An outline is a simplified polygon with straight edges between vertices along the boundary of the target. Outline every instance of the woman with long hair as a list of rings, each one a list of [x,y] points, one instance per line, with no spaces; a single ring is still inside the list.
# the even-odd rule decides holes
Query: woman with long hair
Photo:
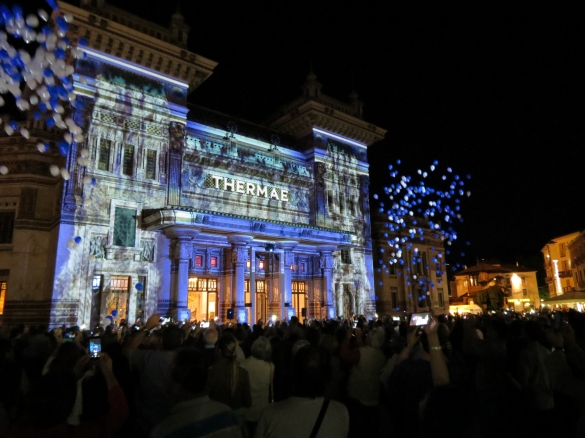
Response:
[[[218,341],[219,358],[215,361],[209,370],[208,385],[208,394],[211,399],[224,403],[233,409],[240,417],[243,421],[244,417],[245,409],[250,407],[252,403],[249,376],[247,370],[241,367],[236,359],[237,341],[234,335],[230,333],[224,333]]]

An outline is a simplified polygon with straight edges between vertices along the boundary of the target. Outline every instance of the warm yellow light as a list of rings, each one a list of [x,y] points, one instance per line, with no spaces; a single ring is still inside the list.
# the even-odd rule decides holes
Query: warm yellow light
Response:
[[[515,272],[511,277],[511,282],[513,289],[519,289],[521,286],[521,279]]]

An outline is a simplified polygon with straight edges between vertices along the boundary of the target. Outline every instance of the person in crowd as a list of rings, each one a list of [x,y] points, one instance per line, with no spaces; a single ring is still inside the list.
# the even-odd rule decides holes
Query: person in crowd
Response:
[[[173,359],[171,373],[170,391],[175,403],[169,415],[156,426],[151,433],[151,437],[242,437],[242,427],[239,419],[230,407],[220,402],[210,399],[207,393],[207,382],[209,370],[204,354],[195,348],[179,349]]]
[[[292,397],[268,406],[262,414],[257,426],[255,437],[347,437],[349,426],[349,417],[346,407],[338,401],[326,400],[323,396],[331,374],[329,354],[323,348],[309,345],[300,349],[293,358],[292,371]]]
[[[143,435],[147,435],[152,429],[157,424],[167,415],[172,406],[172,402],[167,391],[169,385],[171,366],[175,352],[181,345],[183,341],[183,331],[177,326],[171,325],[154,332],[161,333],[162,345],[162,350],[146,349],[138,349],[143,341],[148,338],[149,333],[160,325],[160,316],[156,314],[146,320],[144,329],[135,333],[128,341],[123,351],[126,355],[137,379],[136,394],[137,425]]]
[[[252,344],[251,351],[251,356],[244,361],[243,366],[248,372],[250,383],[250,388],[252,400],[252,405],[246,410],[245,417],[249,436],[253,436],[259,419],[262,412],[274,398],[273,382],[274,378],[274,366],[271,362],[272,348],[270,341],[265,337],[260,337]]]
[[[215,361],[217,356],[217,352],[216,347],[218,340],[219,335],[217,329],[210,327],[203,332],[203,342],[204,344],[202,350],[204,354],[208,367],[211,367]]]
[[[85,396],[84,400],[88,402],[81,421],[76,427],[67,422],[75,404],[77,393],[77,380],[73,372],[63,369],[57,369],[44,375],[28,394],[24,406],[24,413],[20,421],[15,424],[7,434],[11,437],[110,437],[117,436],[118,431],[128,416],[128,405],[124,392],[120,386],[113,372],[112,360],[105,352],[100,357],[93,387]],[[88,404],[93,401],[93,405]]]
[[[208,382],[208,393],[210,398],[214,400],[225,404],[235,411],[242,421],[244,423],[246,409],[252,407],[252,399],[250,387],[250,381],[248,371],[239,365],[236,358],[237,344],[236,338],[230,332],[222,335],[218,341],[219,358],[214,362],[209,371]]]

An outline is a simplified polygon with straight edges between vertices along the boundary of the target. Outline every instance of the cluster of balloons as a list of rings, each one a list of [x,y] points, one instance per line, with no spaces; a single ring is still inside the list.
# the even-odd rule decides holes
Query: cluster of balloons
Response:
[[[72,109],[79,108],[81,104],[76,98],[73,77],[75,60],[85,57],[82,47],[88,44],[82,37],[77,41],[70,40],[67,36],[69,25],[73,20],[72,14],[60,14],[56,0],[45,0],[53,11],[51,15],[41,7],[36,14],[24,15],[23,9],[18,4],[11,7],[0,4],[0,31],[0,94],[13,96],[17,108],[23,112],[31,111],[34,120],[41,121],[49,128],[56,128],[63,131],[63,138],[57,143],[60,153],[65,157],[68,153],[72,142],[83,142],[84,138],[82,130],[71,117]],[[26,127],[13,120],[9,120],[4,126],[4,130],[9,136],[18,133],[27,139],[31,136]],[[70,175],[67,169],[51,164],[50,171],[54,177],[60,175],[68,181]],[[88,151],[83,148],[77,160],[80,166],[89,166]],[[40,141],[36,146],[41,153],[49,150],[49,144]],[[0,173],[5,175],[10,170],[4,165],[0,165]],[[0,96],[0,107],[5,104],[4,99]],[[92,184],[91,178],[86,184]]]
[[[379,212],[387,216],[383,235],[390,249],[381,248],[377,271],[389,274],[389,265],[394,265],[394,272],[399,276],[403,276],[407,287],[419,288],[422,292],[417,300],[425,300],[427,292],[436,285],[430,276],[423,276],[422,273],[435,271],[438,278],[443,277],[447,263],[442,252],[443,248],[451,245],[458,237],[453,225],[463,221],[461,210],[462,199],[471,195],[470,191],[464,190],[466,180],[471,179],[470,174],[464,177],[454,173],[451,167],[447,167],[443,173],[438,170],[439,162],[435,160],[429,167],[429,171],[418,169],[417,173],[420,177],[417,183],[412,176],[400,175],[397,168],[402,162],[398,159],[395,165],[389,165],[390,176],[393,182],[383,190],[390,202],[379,201]],[[442,240],[443,244],[439,250],[432,246],[431,251],[437,255],[431,257],[431,266],[416,246],[430,236],[433,240]],[[439,189],[433,188],[430,181],[432,176],[436,176],[433,180],[444,182],[445,188]],[[422,269],[413,270],[409,267],[421,267]],[[374,199],[379,199],[379,195],[373,194]],[[445,254],[450,254],[450,250],[446,249]],[[384,283],[380,281],[380,287]],[[442,282],[437,280],[438,285]]]

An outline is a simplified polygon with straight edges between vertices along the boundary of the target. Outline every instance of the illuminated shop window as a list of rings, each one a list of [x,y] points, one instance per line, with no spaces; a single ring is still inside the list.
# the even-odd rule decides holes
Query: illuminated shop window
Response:
[[[7,282],[0,282],[0,315],[4,314],[3,313],[7,288]]]
[[[249,269],[251,268],[251,261],[249,258],[246,263],[246,268]]]
[[[123,164],[123,174],[125,175],[132,176],[134,168],[134,145],[125,145],[124,149]]]
[[[256,283],[256,293],[264,293],[266,292],[265,285],[265,281],[261,280],[257,280]]]
[[[118,322],[122,319],[126,319],[127,317],[129,294],[129,277],[125,276],[113,276],[110,280],[110,293],[107,299],[107,315],[112,315],[113,317],[112,311],[116,311],[115,321]]]
[[[264,270],[264,260],[261,259],[259,262],[259,270]]]
[[[135,247],[136,229],[136,216],[137,210],[120,207],[116,207],[115,210],[114,231],[113,242],[113,246]]]
[[[306,282],[300,281],[293,281],[292,284],[292,293],[307,293]]]
[[[197,267],[201,267],[203,264],[203,256],[201,255],[196,255],[195,260],[195,266]]]
[[[218,258],[216,256],[212,256],[210,259],[210,266],[213,268],[217,268],[218,264]]]
[[[153,181],[156,177],[156,165],[157,151],[155,150],[148,149],[147,151],[145,175],[147,179],[153,179]]]
[[[15,216],[15,212],[0,212],[0,244],[12,244],[14,226]]]
[[[109,171],[109,167],[111,150],[111,141],[103,138],[99,140],[98,164],[98,170]]]

